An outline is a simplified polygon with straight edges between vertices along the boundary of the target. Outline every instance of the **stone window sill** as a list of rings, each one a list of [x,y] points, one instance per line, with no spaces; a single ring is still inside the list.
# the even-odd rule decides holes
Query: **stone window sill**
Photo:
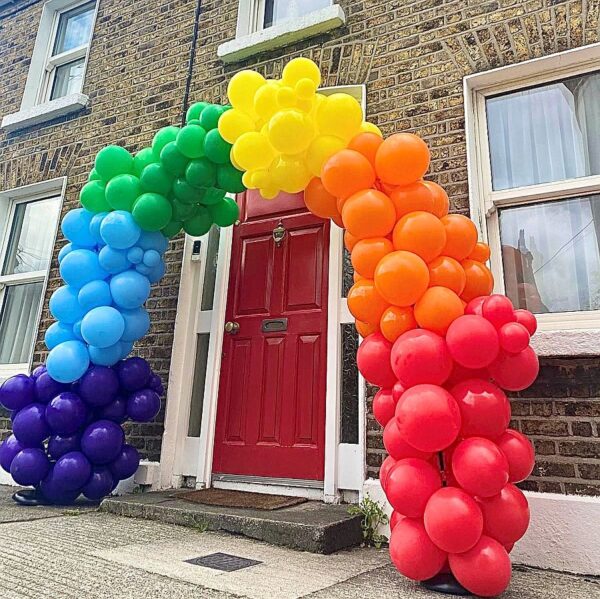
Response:
[[[260,53],[282,47],[313,36],[328,32],[345,24],[346,18],[344,11],[338,4],[314,11],[297,19],[285,21],[260,31],[231,40],[220,45],[217,50],[218,57],[225,63],[232,63],[240,61]]]
[[[89,101],[89,96],[79,93],[75,93],[70,95],[55,99],[42,104],[23,109],[18,112],[4,116],[1,124],[1,128],[11,132],[37,125],[53,120],[57,118],[77,112],[86,107]]]
[[[588,357],[600,355],[600,329],[594,329],[548,330],[540,329],[535,334],[531,340],[531,344],[540,357]]]

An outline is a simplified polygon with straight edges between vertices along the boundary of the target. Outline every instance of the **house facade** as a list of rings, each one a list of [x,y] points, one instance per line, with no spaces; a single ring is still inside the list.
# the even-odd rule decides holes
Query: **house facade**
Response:
[[[600,159],[600,3],[590,0],[445,0],[180,0],[139,4],[117,0],[0,0],[0,335],[0,378],[27,371],[45,359],[44,332],[51,322],[47,300],[59,283],[57,253],[64,243],[58,227],[61,215],[74,207],[98,149],[113,142],[135,152],[148,145],[156,129],[181,122],[188,106],[195,101],[226,103],[227,82],[235,72],[248,67],[275,78],[292,57],[307,56],[321,67],[324,94],[343,90],[361,101],[367,118],[388,135],[406,130],[424,137],[433,158],[428,176],[448,190],[452,211],[470,214],[491,246],[496,289],[538,315],[540,326],[533,345],[541,356],[541,373],[533,387],[512,398],[513,426],[533,439],[538,460],[533,474],[521,487],[536,494],[531,506],[571,532],[558,562],[554,546],[540,550],[540,532],[520,549],[537,565],[583,571],[570,560],[600,505]],[[366,492],[379,498],[378,469],[385,455],[381,430],[370,412],[373,389],[367,389],[354,366],[358,340],[345,299],[353,277],[341,230],[305,213],[301,196],[283,196],[269,203],[250,193],[240,196],[241,224],[197,238],[177,236],[167,254],[167,274],[148,299],[152,330],[135,348],[167,382],[165,406],[154,423],[131,425],[127,437],[147,458],[138,480],[153,487],[208,486],[283,492],[328,501],[355,501]],[[10,418],[3,414],[0,429],[8,435]]]

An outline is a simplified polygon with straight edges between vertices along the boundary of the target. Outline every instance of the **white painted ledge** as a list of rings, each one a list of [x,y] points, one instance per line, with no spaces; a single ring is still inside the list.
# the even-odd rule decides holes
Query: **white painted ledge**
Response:
[[[59,117],[71,114],[79,111],[86,107],[89,101],[89,96],[79,93],[74,93],[42,104],[23,109],[18,112],[4,116],[0,127],[9,131],[14,131],[41,124]]]
[[[563,330],[537,331],[531,340],[531,345],[539,356],[558,357],[562,356],[571,357],[580,357],[600,356],[600,329],[574,329],[570,330]]]
[[[282,47],[313,36],[328,32],[345,24],[346,16],[341,6],[336,4],[311,12],[301,17],[284,21],[260,31],[231,40],[220,45],[217,49],[217,55],[224,63],[231,63],[243,60],[259,53]]]

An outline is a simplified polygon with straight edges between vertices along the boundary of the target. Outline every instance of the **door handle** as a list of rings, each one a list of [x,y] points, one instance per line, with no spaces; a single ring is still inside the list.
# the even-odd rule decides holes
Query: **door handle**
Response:
[[[226,333],[234,335],[238,333],[240,328],[240,327],[239,323],[230,321],[229,321],[225,323],[225,325],[224,329]]]

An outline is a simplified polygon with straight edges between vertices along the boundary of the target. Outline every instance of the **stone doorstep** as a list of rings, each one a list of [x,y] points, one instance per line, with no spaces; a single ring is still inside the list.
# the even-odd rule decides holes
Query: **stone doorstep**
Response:
[[[313,501],[286,508],[270,511],[253,509],[220,507],[198,504],[178,499],[176,491],[171,490],[164,492],[153,492],[106,498],[101,504],[100,511],[127,517],[158,521],[164,523],[235,534],[272,544],[313,553],[330,554],[343,549],[359,545],[362,541],[361,517],[348,515],[348,505],[334,505]]]

